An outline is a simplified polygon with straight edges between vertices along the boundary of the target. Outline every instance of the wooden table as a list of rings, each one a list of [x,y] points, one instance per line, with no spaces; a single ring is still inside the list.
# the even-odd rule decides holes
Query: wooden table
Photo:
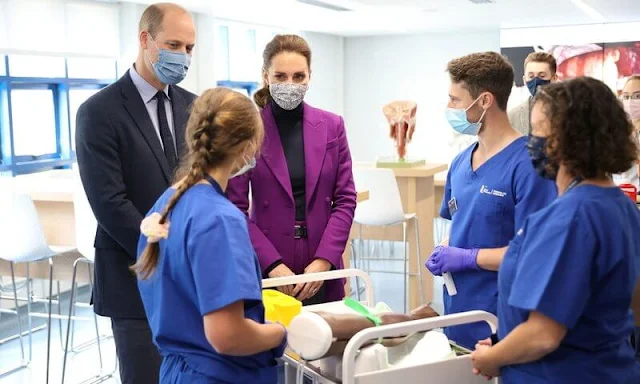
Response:
[[[443,198],[444,194],[444,190],[446,182],[447,172],[442,172],[435,175],[434,180],[435,192],[434,213],[435,213],[434,217],[438,218],[440,217],[439,213]]]
[[[409,243],[409,272],[417,274],[418,268],[423,268],[425,262],[434,248],[433,229],[433,219],[437,211],[435,207],[438,198],[435,188],[435,175],[447,170],[448,166],[444,164],[426,164],[421,166],[410,168],[393,168],[400,192],[403,208],[406,213],[415,213],[418,217],[420,229],[419,236],[421,250],[419,266],[416,262],[417,247],[414,238],[414,222],[410,221],[407,230]],[[363,239],[402,241],[402,225],[391,227],[362,227],[362,235]],[[420,305],[418,291],[419,283],[416,276],[411,276],[409,280],[409,308],[414,308]],[[433,296],[433,280],[431,274],[423,273],[422,287],[426,302],[431,301]],[[375,167],[375,163],[358,163],[353,167]],[[359,228],[353,228],[351,236],[355,238],[359,237]]]
[[[2,182],[0,187],[10,188],[16,192],[29,194],[35,204],[46,239],[50,245],[75,246],[75,220],[73,204],[73,190],[74,176],[73,171],[67,170],[52,171],[20,176]],[[54,280],[70,281],[73,262],[80,256],[77,252],[70,252],[54,259]],[[48,261],[43,262],[31,263],[30,270],[31,278],[48,279]],[[10,276],[10,268],[8,262],[0,260],[0,276]],[[16,277],[26,277],[26,270],[25,265],[16,265],[15,270]],[[368,200],[369,191],[359,191],[357,195],[357,202]],[[80,284],[88,282],[86,272],[77,274]],[[349,260],[349,253],[345,251],[345,260]],[[86,271],[86,267],[81,268]]]

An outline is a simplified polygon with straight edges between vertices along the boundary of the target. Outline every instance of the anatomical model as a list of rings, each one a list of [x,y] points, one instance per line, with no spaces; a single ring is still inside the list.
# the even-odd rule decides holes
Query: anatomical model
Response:
[[[289,347],[302,356],[311,361],[323,357],[341,355],[350,339],[361,330],[377,326],[366,317],[355,314],[337,314],[319,311],[304,313],[294,318],[289,327]],[[379,315],[380,325],[385,325],[439,316],[430,306],[424,305],[413,310],[410,314],[386,313]],[[405,335],[398,337],[381,340],[381,345],[389,347],[401,344],[408,340],[412,335]],[[370,345],[373,341],[364,344]],[[310,338],[314,341],[309,342]]]
[[[400,160],[404,160],[406,155],[406,144],[411,141],[415,129],[417,104],[412,101],[393,101],[383,107],[383,112],[389,124],[390,136],[396,144],[398,157]]]

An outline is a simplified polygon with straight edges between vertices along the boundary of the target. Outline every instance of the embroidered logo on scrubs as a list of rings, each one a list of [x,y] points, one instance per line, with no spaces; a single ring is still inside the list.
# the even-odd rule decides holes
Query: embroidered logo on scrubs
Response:
[[[480,193],[482,194],[486,194],[499,197],[503,197],[506,196],[506,193],[493,189],[488,188],[486,185],[482,185],[480,189]]]

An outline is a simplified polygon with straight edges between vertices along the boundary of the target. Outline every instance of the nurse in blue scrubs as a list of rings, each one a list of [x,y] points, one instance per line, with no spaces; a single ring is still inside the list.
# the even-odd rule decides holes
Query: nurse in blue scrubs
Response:
[[[286,341],[286,330],[282,325],[265,323],[261,292],[261,274],[259,264],[250,240],[245,216],[223,195],[229,178],[250,163],[263,138],[263,128],[258,111],[247,97],[228,89],[218,88],[208,90],[194,102],[185,135],[189,151],[177,181],[158,200],[149,212],[162,212],[159,223],[165,230],[153,233],[143,227],[143,233],[152,236],[149,243],[143,234],[138,246],[139,258],[132,268],[138,275],[140,292],[155,342],[163,358],[160,383],[252,383],[269,384],[277,382],[276,359],[282,356]]]
[[[550,204],[556,196],[555,184],[536,175],[527,152],[526,139],[510,126],[506,108],[514,77],[513,66],[502,56],[496,52],[474,53],[454,60],[447,65],[451,81],[446,116],[453,129],[460,134],[477,135],[478,141],[458,155],[453,161],[448,173],[440,216],[452,221],[448,245],[437,247],[425,265],[435,276],[449,271],[457,288],[457,295],[451,297],[444,289],[444,306],[446,314],[477,310],[483,310],[496,314],[497,298],[497,269],[508,244],[528,215]],[[445,332],[449,338],[459,344],[472,349],[477,342],[490,336],[491,332],[487,325],[479,323],[448,328]]]
[[[638,262],[640,258],[640,213],[634,203],[612,182],[611,175],[629,169],[637,157],[637,149],[632,137],[632,128],[621,105],[609,88],[599,80],[585,77],[541,88],[535,99],[531,116],[532,132],[529,142],[531,159],[538,173],[556,183],[560,196],[550,206],[530,216],[519,229],[506,254],[499,271],[498,342],[493,347],[489,341],[480,342],[471,356],[477,373],[493,377],[501,374],[504,384],[519,383],[640,383],[640,378],[628,336],[634,326],[630,307],[632,295],[638,276]]]

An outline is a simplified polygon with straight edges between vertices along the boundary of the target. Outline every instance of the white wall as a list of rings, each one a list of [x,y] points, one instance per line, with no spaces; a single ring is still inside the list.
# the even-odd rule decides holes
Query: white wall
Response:
[[[316,33],[305,32],[301,34],[308,42],[312,51],[312,70],[310,87],[306,99],[308,103],[318,108],[324,109],[342,115],[344,115],[344,38],[338,36]]]
[[[448,163],[456,152],[450,148],[453,133],[444,116],[448,95],[449,77],[445,71],[447,62],[452,59],[472,52],[500,50],[500,33],[498,29],[490,31],[411,36],[347,38],[345,44],[344,100],[345,119],[353,158],[357,161],[372,161],[381,155],[391,155],[395,153],[392,141],[388,136],[386,121],[382,112],[383,105],[395,99],[412,99],[418,103],[416,134],[408,149],[409,156],[425,159],[430,162]]]

